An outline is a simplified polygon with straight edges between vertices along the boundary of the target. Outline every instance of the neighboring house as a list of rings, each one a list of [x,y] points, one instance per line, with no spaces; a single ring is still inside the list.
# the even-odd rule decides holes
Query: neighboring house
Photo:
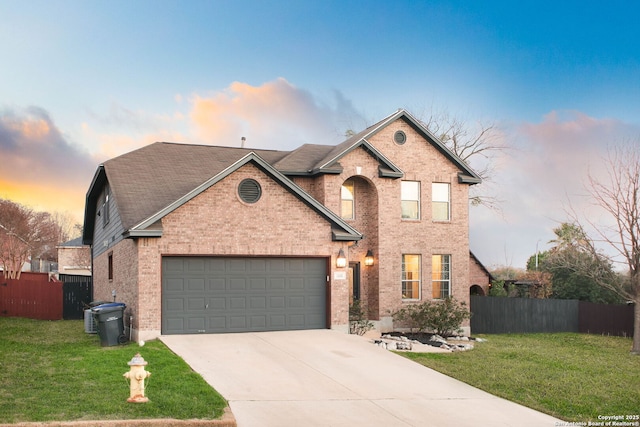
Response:
[[[472,252],[470,252],[470,294],[473,295],[483,296],[488,295],[489,290],[494,277]]]
[[[78,238],[65,242],[57,246],[56,248],[58,252],[58,273],[69,275],[91,276],[91,246],[82,244],[82,237],[78,237]]]
[[[131,318],[134,340],[148,339],[164,334],[331,328],[348,331],[349,302],[359,298],[379,331],[393,330],[392,313],[406,304],[451,296],[468,303],[470,282],[468,215],[468,185],[479,183],[481,178],[406,111],[400,110],[336,146],[306,144],[292,151],[282,151],[166,143],[155,143],[107,161],[98,167],[87,194],[83,242],[92,246],[94,287],[94,298],[109,300],[113,292],[127,305],[126,322]]]

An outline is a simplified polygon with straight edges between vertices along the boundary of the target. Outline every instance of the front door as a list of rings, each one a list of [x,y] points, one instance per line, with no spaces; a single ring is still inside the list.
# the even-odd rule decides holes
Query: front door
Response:
[[[350,305],[352,305],[354,301],[359,301],[361,296],[360,289],[360,262],[350,262],[348,272],[349,283],[350,295]]]

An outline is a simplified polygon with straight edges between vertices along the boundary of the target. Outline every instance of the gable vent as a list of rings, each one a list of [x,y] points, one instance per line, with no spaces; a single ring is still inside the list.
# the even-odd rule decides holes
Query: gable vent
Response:
[[[403,131],[399,130],[394,133],[394,141],[396,144],[403,145],[406,141],[407,138],[405,133]]]
[[[258,182],[253,179],[245,179],[238,185],[238,195],[244,202],[249,203],[254,203],[258,201],[261,196],[261,188]]]

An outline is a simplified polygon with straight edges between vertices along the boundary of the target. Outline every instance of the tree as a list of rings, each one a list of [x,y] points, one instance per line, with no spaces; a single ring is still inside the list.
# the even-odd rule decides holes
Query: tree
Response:
[[[48,212],[36,212],[29,208],[8,200],[0,199],[0,263],[3,267],[3,274],[5,278],[19,279],[23,264],[28,261],[30,257],[40,257],[46,259],[55,259],[55,247],[60,236],[59,227]]]
[[[569,214],[573,217],[576,235],[575,245],[578,251],[590,254],[593,258],[603,261],[595,264],[581,262],[584,258],[575,258],[569,265],[576,271],[594,280],[598,285],[615,293],[625,300],[635,303],[634,330],[632,353],[640,355],[640,140],[634,143],[610,148],[607,157],[603,160],[606,173],[605,178],[599,178],[590,173],[588,179],[589,186],[587,191],[594,204],[602,210],[609,223],[596,223],[590,219],[580,220],[574,210]],[[623,280],[614,272],[606,267],[617,263],[623,266],[627,273]],[[607,255],[600,249],[600,245],[606,247],[614,255]],[[593,230],[590,237],[586,231],[586,226]]]
[[[443,109],[439,111],[431,111],[427,119],[419,119],[426,128],[437,137],[453,152],[463,161],[473,168],[476,173],[483,179],[484,186],[472,186],[470,190],[470,202],[472,206],[482,205],[495,210],[500,210],[500,200],[495,196],[491,195],[486,185],[490,184],[495,170],[495,156],[499,153],[504,151],[508,148],[500,141],[500,134],[495,124],[479,122],[474,126],[457,116],[453,116]]]
[[[582,265],[591,270],[595,268],[608,270],[611,277],[615,276],[613,266],[604,259],[594,257],[589,253],[581,250],[581,242],[584,238],[584,233],[574,224],[564,223],[553,230],[556,235],[556,239],[550,241],[556,245],[548,251],[532,255],[527,262],[527,270],[532,273],[549,275],[551,284],[549,298],[560,299],[575,299],[597,303],[621,303],[620,297],[614,293],[602,287],[591,278],[574,269],[573,265]]]

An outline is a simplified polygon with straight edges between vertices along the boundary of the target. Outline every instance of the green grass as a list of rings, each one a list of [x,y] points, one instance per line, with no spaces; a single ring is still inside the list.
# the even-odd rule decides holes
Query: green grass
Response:
[[[212,419],[221,417],[227,402],[181,359],[159,341],[149,341],[143,348],[134,343],[121,346],[101,347],[97,335],[85,334],[83,321],[44,321],[0,317],[0,423],[89,420],[163,418],[186,419]],[[123,374],[129,370],[127,363],[139,351],[148,364],[145,368],[153,374],[147,381],[146,395],[151,401],[143,404],[127,403],[129,385]]]
[[[405,357],[495,395],[565,420],[577,422],[598,421],[598,415],[640,415],[640,356],[630,354],[632,339],[582,334],[562,333],[558,334],[482,335],[488,342],[476,343],[474,350],[456,353],[401,353]]]

